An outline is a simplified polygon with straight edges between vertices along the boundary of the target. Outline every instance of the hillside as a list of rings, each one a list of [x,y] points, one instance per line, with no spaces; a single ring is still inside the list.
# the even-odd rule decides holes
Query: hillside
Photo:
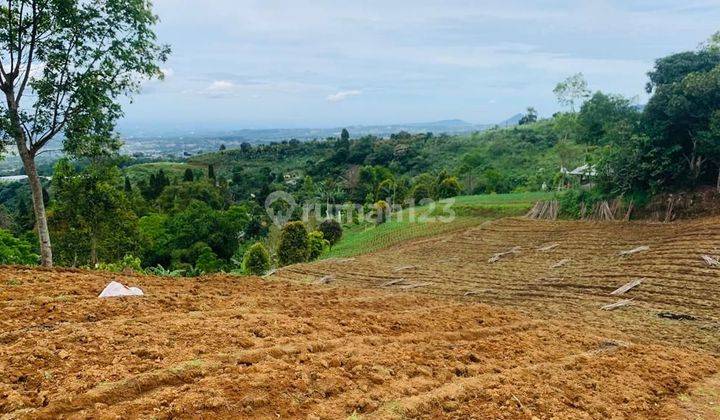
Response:
[[[715,217],[667,224],[640,222],[622,222],[534,221],[522,218],[509,218],[492,221],[464,230],[407,242],[373,253],[357,256],[351,260],[329,260],[287,267],[279,271],[275,278],[304,282],[332,275],[337,285],[400,291],[406,289],[419,293],[519,309],[538,316],[580,321],[588,325],[625,333],[627,339],[653,339],[704,348],[720,355],[720,268],[708,265],[703,259],[704,255],[717,256],[720,237],[720,219]],[[642,284],[621,296],[609,295],[617,288],[635,279],[642,279]],[[610,312],[599,310],[603,306],[623,299],[632,299],[631,306]],[[659,317],[660,313],[672,313],[689,317],[689,321],[675,321]],[[621,252],[638,248],[647,246],[634,255],[620,256]],[[494,255],[506,253],[492,262]]]
[[[547,222],[510,218],[434,237],[411,241],[368,255],[286,267],[267,279],[218,275],[187,280],[72,270],[42,270],[13,267],[1,268],[0,304],[5,315],[0,322],[0,367],[5,374],[0,380],[0,412],[14,418],[119,416],[164,417],[213,416],[355,418],[461,417],[510,418],[575,418],[579,417],[694,418],[700,413],[713,413],[719,362],[717,272],[699,258],[714,251],[720,236],[717,218],[672,224]],[[146,297],[102,300],[95,297],[112,278],[144,289]],[[635,277],[644,277],[644,283],[619,298],[607,295],[617,287]],[[599,306],[629,297],[632,305],[603,312]],[[517,245],[520,251],[491,264],[488,259]],[[650,250],[623,257],[617,254],[645,244]],[[570,260],[564,267],[549,268],[563,258]],[[682,315],[684,320],[667,319],[658,314]]]
[[[342,239],[325,254],[323,258],[349,257],[376,251],[417,238],[434,236],[444,233],[479,225],[487,221],[510,216],[519,216],[527,213],[536,201],[552,198],[552,193],[537,193],[527,193],[469,196],[461,196],[429,206],[419,206],[393,215],[392,220],[380,225],[370,224],[351,226],[344,231]],[[443,220],[439,218],[452,216],[452,220]]]

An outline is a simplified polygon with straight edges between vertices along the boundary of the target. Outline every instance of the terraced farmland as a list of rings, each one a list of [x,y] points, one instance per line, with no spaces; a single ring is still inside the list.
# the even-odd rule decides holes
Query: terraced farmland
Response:
[[[720,333],[718,329],[720,268],[709,265],[701,256],[717,256],[720,237],[719,218],[671,224],[551,222],[504,219],[431,238],[418,239],[366,255],[287,267],[265,279],[221,276],[192,279],[172,279],[82,271],[0,268],[0,412],[4,418],[200,418],[497,418],[717,418],[720,375]],[[102,300],[96,296],[111,279],[143,288],[145,297]],[[618,297],[609,294],[635,278],[643,281]],[[608,312],[600,306],[628,299],[631,303]]]
[[[278,275],[281,279],[310,282],[314,279],[330,275],[337,280],[336,284],[403,292],[413,292],[514,308],[533,314],[568,320],[581,320],[589,325],[612,328],[642,339],[650,336],[704,347],[720,354],[720,268],[711,266],[702,259],[702,255],[715,256],[720,253],[720,219],[713,218],[667,224],[651,223],[595,223],[564,221],[533,221],[520,218],[507,218],[455,233],[414,241],[353,259],[333,260],[285,268]],[[612,291],[637,278],[643,283],[621,296],[610,296]],[[633,299],[630,305],[614,311],[602,311],[600,307],[622,299]],[[644,246],[650,249],[625,256],[619,253]],[[488,262],[494,255],[510,252],[494,262]],[[661,316],[688,318],[684,321],[665,318]]]

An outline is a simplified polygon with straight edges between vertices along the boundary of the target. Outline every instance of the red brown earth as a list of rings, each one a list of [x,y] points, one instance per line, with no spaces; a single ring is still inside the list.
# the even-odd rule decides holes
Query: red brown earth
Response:
[[[173,417],[270,418],[620,418],[690,418],[714,416],[720,367],[718,327],[720,270],[701,261],[701,255],[717,255],[720,244],[720,218],[672,224],[547,222],[507,219],[463,231],[413,242],[350,260],[334,260],[286,268],[268,279],[216,276],[193,279],[160,278],[81,271],[0,267],[0,414],[4,418],[169,418]],[[147,296],[101,300],[96,295],[112,279],[143,288]],[[616,287],[641,276],[645,282],[621,297],[607,296]],[[613,311],[602,311],[600,305],[631,297],[633,304]],[[622,258],[617,253],[645,244],[650,250]],[[490,264],[489,258],[518,245],[521,249]],[[658,318],[660,312],[689,316],[692,320]],[[563,258],[572,260],[562,268],[549,268]],[[328,274],[335,279],[328,284],[314,284]],[[557,243],[551,251],[536,250]]]

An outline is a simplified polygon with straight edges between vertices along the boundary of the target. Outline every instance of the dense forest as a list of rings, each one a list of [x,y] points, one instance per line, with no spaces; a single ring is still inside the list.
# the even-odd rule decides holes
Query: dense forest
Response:
[[[355,138],[345,129],[339,137],[305,142],[295,140],[220,150],[178,163],[145,163],[114,154],[87,154],[57,161],[51,179],[43,183],[43,200],[48,209],[48,219],[56,263],[69,266],[96,266],[109,269],[136,268],[189,274],[222,270],[252,272],[255,264],[264,269],[273,264],[295,262],[319,257],[339,237],[338,226],[320,226],[331,204],[355,203],[370,210],[395,204],[414,205],[425,199],[441,199],[462,195],[552,190],[565,199],[586,200],[626,197],[642,204],[655,194],[709,187],[720,188],[720,36],[716,35],[696,50],[678,53],[658,59],[648,77],[649,101],[643,106],[618,95],[591,90],[580,73],[558,84],[554,91],[565,110],[543,120],[530,107],[518,126],[460,135],[398,133],[386,138],[367,136]],[[38,263],[38,248],[30,192],[26,183],[0,185],[0,263]],[[281,231],[271,223],[264,209],[265,198],[274,191],[288,191],[298,203],[320,203],[318,220],[299,229],[297,225]],[[577,182],[567,174],[582,166],[592,177]],[[286,256],[287,247],[311,249],[302,255]],[[350,220],[343,223],[368,223],[362,220]]]

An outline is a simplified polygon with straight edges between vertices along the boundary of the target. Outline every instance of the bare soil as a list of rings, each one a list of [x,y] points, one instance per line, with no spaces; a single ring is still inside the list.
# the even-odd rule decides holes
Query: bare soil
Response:
[[[506,219],[468,230],[409,243],[351,260],[334,260],[290,267],[267,279],[215,276],[196,279],[172,279],[65,270],[33,270],[15,267],[0,268],[0,417],[5,418],[350,418],[667,418],[712,416],[720,368],[718,327],[720,270],[701,261],[702,254],[717,255],[720,242],[720,219],[666,225],[547,222]],[[96,295],[113,279],[143,288],[147,296],[100,300]],[[645,281],[619,298],[608,294],[637,276]],[[601,311],[600,305],[632,297],[632,304],[614,311]],[[646,244],[651,250],[621,258],[617,253]],[[689,315],[693,320],[658,318],[658,312]],[[491,263],[490,257],[519,246],[520,250]],[[313,284],[328,274],[335,277],[329,284]],[[548,268],[564,258],[572,261],[557,269]],[[553,242],[560,244],[547,252],[536,250]]]

